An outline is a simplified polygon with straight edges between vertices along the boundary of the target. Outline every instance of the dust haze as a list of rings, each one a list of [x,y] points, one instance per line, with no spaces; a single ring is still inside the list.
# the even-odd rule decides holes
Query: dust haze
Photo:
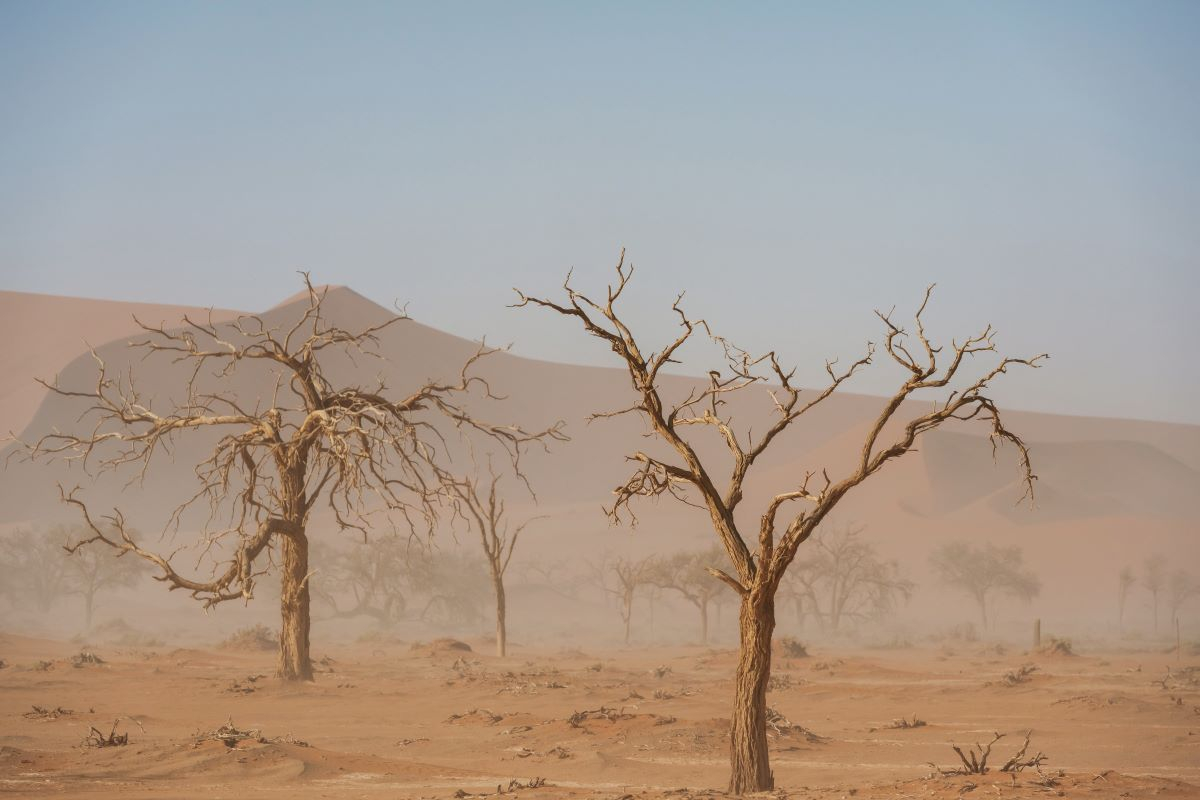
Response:
[[[1038,354],[1008,354],[989,331],[926,331],[920,289],[862,335],[860,359],[829,364],[826,386],[792,386],[790,368],[813,347],[746,354],[717,320],[692,319],[684,302],[660,310],[680,324],[678,341],[641,341],[619,304],[638,284],[623,261],[616,273],[588,275],[587,288],[522,287],[514,313],[539,314],[549,337],[581,324],[613,354],[611,369],[545,362],[444,334],[339,286],[316,285],[255,314],[0,292],[4,379],[0,410],[13,427],[0,494],[2,733],[4,790],[26,795],[199,797],[235,794],[348,797],[700,797],[773,791],[780,797],[956,797],[976,786],[999,796],[1196,797],[1200,690],[1200,564],[1193,496],[1200,466],[1198,426],[1043,414],[995,407],[986,391],[1010,369],[1040,369]],[[891,370],[899,389],[893,398],[854,394],[858,370]],[[25,335],[43,320],[55,320],[53,337]]]

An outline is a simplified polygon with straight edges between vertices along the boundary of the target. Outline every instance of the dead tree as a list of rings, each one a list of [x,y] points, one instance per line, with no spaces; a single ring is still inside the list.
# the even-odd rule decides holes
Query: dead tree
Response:
[[[730,590],[707,570],[710,565],[720,563],[724,553],[717,544],[704,551],[682,552],[666,558],[654,559],[648,571],[649,582],[661,588],[676,591],[699,611],[701,626],[701,644],[707,644],[709,639],[709,608],[719,595]]]
[[[370,617],[383,627],[393,625],[401,619],[407,609],[407,581],[412,547],[420,546],[409,537],[391,534],[356,542],[344,550],[310,547],[311,554],[326,565],[310,584],[313,592],[329,609],[330,618]]]
[[[256,578],[279,563],[281,589],[280,676],[287,680],[311,680],[308,518],[322,500],[340,529],[367,533],[370,516],[379,513],[414,530],[431,526],[449,457],[448,430],[464,437],[478,436],[506,454],[516,470],[524,446],[560,435],[558,427],[536,433],[480,421],[465,406],[472,394],[494,398],[486,381],[471,373],[477,362],[494,351],[482,345],[452,381],[430,381],[404,397],[394,398],[381,379],[371,388],[336,385],[328,378],[322,362],[330,353],[377,357],[378,334],[408,318],[399,314],[353,333],[324,318],[323,295],[303,274],[309,305],[291,327],[271,327],[259,316],[249,315],[222,326],[185,317],[178,330],[138,323],[146,337],[130,344],[147,358],[186,364],[190,375],[177,398],[143,398],[131,372],[114,374],[93,350],[98,375],[92,389],[76,389],[43,382],[52,393],[85,402],[88,433],[52,432],[24,446],[29,458],[64,458],[102,471],[137,470],[134,480],[155,470],[160,454],[173,449],[181,437],[214,430],[219,437],[210,455],[196,466],[197,488],[171,515],[163,530],[179,529],[189,508],[208,509],[198,545],[217,561],[210,576],[193,577],[179,571],[171,556],[147,548],[127,527],[124,515],[116,508],[106,520],[97,519],[77,490],[61,490],[64,501],[78,508],[89,533],[70,548],[103,545],[144,558],[158,568],[156,578],[172,589],[182,589],[209,607],[234,599],[251,600]],[[253,368],[274,387],[257,400],[234,395],[226,383],[236,371]]]
[[[823,528],[811,537],[807,558],[798,558],[785,575],[781,589],[806,613],[815,617],[823,631],[837,633],[846,619],[861,622],[877,619],[891,612],[901,600],[909,600],[915,584],[901,576],[897,562],[883,560],[878,556],[875,545],[858,537],[863,529],[846,526],[828,529]]]
[[[998,408],[985,393],[991,381],[1015,366],[1037,366],[1044,356],[1027,359],[1003,358],[980,376],[934,402],[931,409],[902,421],[897,416],[905,402],[924,390],[946,390],[968,360],[995,351],[991,326],[953,346],[948,356],[928,338],[921,320],[932,286],[915,315],[915,337],[894,322],[890,313],[878,315],[884,326],[883,350],[908,375],[869,427],[856,465],[839,479],[817,466],[766,502],[758,517],[757,543],[744,537],[736,518],[746,479],[760,457],[783,433],[873,359],[874,347],[843,370],[827,362],[828,386],[810,396],[793,383],[794,373],[782,367],[774,351],[755,358],[712,332],[705,321],[688,318],[678,297],[672,307],[682,329],[679,337],[654,353],[644,348],[616,309],[633,272],[621,256],[616,281],[599,304],[571,287],[568,275],[562,303],[518,293],[518,306],[536,305],[576,319],[588,333],[604,341],[625,366],[636,398],[629,408],[597,414],[600,418],[632,413],[641,417],[669,456],[638,450],[629,457],[637,466],[628,481],[616,488],[610,515],[617,519],[635,498],[669,495],[704,508],[733,568],[732,573],[714,567],[711,572],[741,595],[740,644],[731,735],[731,794],[772,789],[766,734],[766,699],[775,616],[775,591],[798,549],[849,491],[913,448],[921,435],[953,419],[989,421],[993,446],[1006,442],[1015,446],[1028,495],[1035,481],[1025,443],[1003,425]],[[681,348],[697,334],[710,336],[725,352],[725,368],[709,372],[708,382],[676,402],[664,396],[662,369],[678,363]],[[736,430],[725,403],[729,397],[765,381],[774,381],[775,420],[756,433]],[[728,462],[703,457],[696,441],[700,431],[710,431],[728,449]],[[803,510],[778,516],[798,503]]]
[[[1024,565],[1022,550],[1017,546],[998,546],[988,541],[979,546],[973,546],[965,542],[952,542],[939,547],[930,557],[931,566],[945,584],[966,593],[974,599],[980,613],[984,631],[988,630],[990,621],[988,611],[991,599],[997,594],[1006,594],[1027,601],[1039,594],[1041,584],[1037,576]]]
[[[146,561],[135,557],[124,551],[114,552],[108,549],[82,548],[70,553],[63,552],[66,562],[66,593],[80,597],[84,605],[85,627],[91,630],[97,596],[112,589],[133,587],[151,570]],[[69,531],[58,527],[53,535],[60,541],[76,541],[82,536],[87,536],[87,531]]]
[[[66,554],[59,541],[40,530],[20,528],[0,537],[0,595],[4,596],[13,607],[31,606],[39,612],[46,613],[67,593],[69,585]]]
[[[1171,614],[1171,621],[1177,621],[1184,607],[1193,597],[1200,596],[1200,581],[1183,569],[1177,569],[1171,573],[1167,587],[1168,595],[1167,599]]]
[[[496,618],[496,652],[499,657],[507,656],[507,611],[504,579],[518,539],[526,526],[540,517],[531,518],[514,527],[510,526],[506,513],[506,503],[498,491],[501,478],[489,460],[488,468],[489,479],[485,485],[477,469],[474,475],[452,478],[446,485],[459,513],[467,522],[468,526],[478,532],[492,583],[495,600]]]
[[[1118,624],[1119,630],[1123,630],[1123,623],[1127,601],[1129,591],[1136,582],[1132,568],[1126,566],[1121,569],[1118,578]]]
[[[1167,560],[1160,554],[1156,554],[1147,559],[1144,564],[1142,584],[1151,595],[1154,633],[1159,631],[1159,605],[1160,595],[1167,585]]]
[[[616,599],[624,630],[624,642],[627,646],[630,642],[633,605],[637,591],[641,587],[651,585],[652,558],[634,559],[619,557],[614,560],[606,559],[599,565],[591,565],[593,580],[602,590]]]

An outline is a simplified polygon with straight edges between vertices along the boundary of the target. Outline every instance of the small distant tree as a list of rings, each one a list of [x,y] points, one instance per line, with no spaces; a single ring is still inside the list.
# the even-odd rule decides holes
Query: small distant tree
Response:
[[[1167,577],[1167,561],[1162,555],[1153,555],[1145,561],[1143,567],[1142,584],[1151,596],[1154,632],[1157,633],[1159,629],[1159,596],[1166,587]]]
[[[327,565],[312,579],[313,593],[330,611],[331,618],[369,617],[384,626],[390,626],[402,619],[407,609],[406,597],[409,559],[413,549],[422,546],[408,537],[389,534],[369,537],[338,550],[314,547],[315,560]]]
[[[47,613],[68,591],[67,555],[62,546],[64,542],[40,530],[20,528],[0,538],[0,568],[3,576],[0,591],[14,608],[29,607],[41,613]]]
[[[709,608],[721,594],[733,596],[728,587],[707,570],[710,565],[719,564],[724,556],[723,548],[712,546],[706,550],[695,552],[680,552],[668,557],[654,559],[648,570],[648,580],[660,589],[676,591],[699,611],[701,626],[700,642],[707,645],[709,638]]]
[[[591,564],[593,580],[603,591],[616,599],[624,630],[624,642],[627,646],[630,642],[633,605],[638,588],[653,584],[652,579],[653,558],[631,559],[619,557],[614,560],[606,559],[599,564]]]
[[[981,546],[974,546],[964,542],[950,542],[938,548],[931,557],[931,566],[946,585],[963,591],[974,599],[978,607],[984,630],[989,629],[989,609],[992,598],[998,594],[1006,594],[1028,602],[1040,592],[1040,580],[1024,565],[1023,554],[1018,546],[998,546],[988,541]]]
[[[60,547],[66,562],[66,593],[82,598],[84,606],[85,627],[91,630],[97,596],[114,589],[132,587],[151,571],[148,563],[125,552],[94,548],[78,549],[71,553]],[[61,542],[76,541],[87,533],[78,529],[56,528],[51,537]]]
[[[1121,569],[1118,578],[1118,616],[1119,629],[1123,629],[1123,623],[1128,595],[1131,588],[1137,582],[1132,567],[1126,566]]]
[[[804,559],[796,561],[785,577],[795,600],[805,612],[815,617],[823,630],[837,634],[845,620],[861,622],[880,618],[892,612],[899,603],[910,599],[916,585],[901,575],[897,562],[880,558],[875,544],[860,538],[863,529],[843,525],[819,530],[813,537]]]
[[[540,517],[531,518],[512,528],[507,517],[505,500],[498,491],[501,477],[488,462],[489,477],[485,482],[478,473],[469,476],[452,478],[445,483],[459,513],[479,536],[494,593],[496,616],[496,650],[499,657],[507,656],[507,613],[505,579],[517,541],[527,525]]]
[[[1172,620],[1178,619],[1183,607],[1193,598],[1200,595],[1200,584],[1194,576],[1182,569],[1171,572],[1167,587],[1167,598]]]
[[[409,562],[409,581],[413,596],[422,603],[417,617],[426,624],[456,627],[475,626],[485,618],[485,610],[489,601],[489,573],[486,563],[478,557],[432,547],[415,550]]]

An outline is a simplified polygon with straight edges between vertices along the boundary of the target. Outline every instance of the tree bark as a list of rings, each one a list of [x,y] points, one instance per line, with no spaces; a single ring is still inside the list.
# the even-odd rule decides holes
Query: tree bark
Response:
[[[281,575],[281,613],[279,678],[289,681],[310,681],[314,679],[310,653],[310,594],[308,582],[308,541],[303,531],[299,530],[293,534],[281,536],[283,561]]]
[[[493,570],[493,579],[496,601],[496,652],[499,657],[505,657],[507,653],[506,614],[506,598],[502,575]]]
[[[771,642],[775,623],[773,595],[768,587],[755,587],[750,593],[742,597],[739,617],[740,629],[739,661],[735,679],[735,698],[731,731],[731,762],[732,772],[729,787],[730,794],[771,791],[774,787],[773,776],[770,768],[766,728],[766,698],[771,666]]]

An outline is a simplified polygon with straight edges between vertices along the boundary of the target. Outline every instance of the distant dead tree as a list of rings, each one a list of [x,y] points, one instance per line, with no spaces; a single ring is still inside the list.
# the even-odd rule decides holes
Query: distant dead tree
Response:
[[[898,603],[909,599],[915,587],[912,581],[902,577],[897,563],[879,558],[875,544],[859,538],[863,529],[845,525],[827,529],[819,529],[812,537],[804,558],[797,560],[785,575],[784,582],[791,583],[790,592],[801,599],[803,609],[817,619],[823,631],[837,633],[846,619],[861,622],[880,618],[894,610]]]
[[[464,437],[478,436],[505,453],[515,469],[524,446],[562,436],[557,427],[537,433],[481,421],[464,405],[474,390],[485,399],[494,397],[485,381],[471,372],[478,361],[494,351],[483,346],[466,361],[456,381],[431,381],[403,397],[393,398],[381,379],[373,388],[334,385],[321,363],[330,352],[377,357],[378,334],[408,318],[401,314],[353,333],[330,322],[322,313],[323,293],[303,274],[309,304],[295,325],[272,328],[258,315],[243,316],[225,326],[184,317],[182,328],[171,330],[137,322],[146,338],[130,343],[148,358],[188,364],[190,376],[175,397],[143,398],[130,372],[113,374],[94,350],[97,380],[89,390],[42,382],[52,393],[85,402],[89,433],[52,432],[24,446],[29,458],[64,458],[106,471],[135,469],[143,476],[157,468],[156,455],[173,450],[180,436],[215,430],[219,437],[210,455],[196,466],[198,488],[174,510],[163,530],[179,529],[186,511],[198,505],[209,510],[197,544],[219,561],[209,576],[194,577],[180,573],[171,557],[147,548],[128,528],[120,509],[100,521],[76,490],[61,489],[64,501],[78,508],[90,533],[70,546],[72,550],[95,544],[134,554],[158,567],[157,579],[202,601],[206,608],[233,599],[251,600],[256,578],[279,563],[281,598],[279,674],[284,680],[311,680],[308,520],[316,504],[322,500],[340,529],[367,533],[368,515],[380,512],[411,527],[432,525],[449,457],[446,430]],[[236,396],[225,383],[239,368],[258,368],[268,390],[258,399]],[[201,383],[215,379],[215,389]]]
[[[149,571],[144,562],[135,558],[121,558],[123,554],[106,551],[68,552],[67,544],[79,538],[81,532],[78,527],[56,526],[47,531],[20,529],[0,538],[0,593],[7,595],[14,606],[30,605],[42,613],[48,612],[62,597],[77,596],[83,601],[85,626],[91,628],[98,595],[113,589],[133,586]]]
[[[97,596],[113,589],[133,587],[152,570],[146,562],[127,553],[95,548],[83,548],[70,553],[62,552],[66,559],[66,590],[68,594],[80,597],[84,605],[85,627],[91,630]],[[87,532],[74,529],[57,528],[54,535],[59,542],[77,541]]]
[[[1118,619],[1119,629],[1123,629],[1123,623],[1128,595],[1131,588],[1137,582],[1132,567],[1126,566],[1120,570],[1118,577]]]
[[[1024,565],[1023,553],[1018,546],[998,546],[989,541],[978,547],[959,541],[941,545],[930,557],[931,566],[946,585],[960,590],[973,598],[979,610],[984,630],[989,630],[989,609],[992,598],[997,594],[1004,594],[1028,601],[1040,592],[1040,579]]]
[[[0,537],[0,591],[14,607],[31,607],[42,614],[47,612],[68,592],[67,554],[63,548],[63,540],[54,537],[41,530],[20,528]]]
[[[652,585],[651,574],[653,562],[652,558],[634,559],[619,557],[615,559],[605,558],[600,564],[591,564],[592,578],[603,591],[616,599],[624,630],[624,644],[629,645],[631,638],[632,611],[637,591],[640,587]]]
[[[1143,567],[1142,584],[1151,595],[1152,602],[1153,624],[1154,632],[1157,633],[1159,629],[1159,596],[1166,587],[1167,577],[1167,561],[1161,554],[1156,554],[1145,560]]]
[[[1194,576],[1182,569],[1177,569],[1171,573],[1167,587],[1167,598],[1172,620],[1178,619],[1184,607],[1193,597],[1200,596],[1200,584]]]
[[[808,411],[825,400],[874,356],[874,346],[843,371],[827,362],[828,386],[809,397],[793,383],[794,371],[782,367],[774,351],[756,358],[713,333],[706,321],[688,318],[678,297],[672,307],[682,329],[678,338],[654,352],[645,349],[616,309],[633,273],[621,254],[616,281],[598,303],[564,283],[565,300],[557,302],[518,293],[518,306],[536,305],[575,319],[590,334],[604,341],[626,368],[635,399],[629,408],[595,414],[599,418],[631,413],[642,418],[663,450],[633,452],[630,458],[638,465],[633,475],[616,490],[610,516],[618,518],[636,498],[667,495],[705,508],[734,572],[712,567],[712,573],[740,594],[740,653],[735,682],[735,704],[732,716],[730,793],[738,794],[773,788],[767,745],[766,693],[769,680],[776,591],[798,549],[845,495],[892,460],[910,451],[922,434],[952,419],[989,421],[993,446],[1007,441],[1016,449],[1027,491],[1031,493],[1034,479],[1025,443],[1003,425],[998,408],[985,393],[991,381],[1015,366],[1036,367],[1045,356],[1028,359],[1003,358],[974,380],[921,408],[930,409],[902,421],[896,418],[906,400],[923,391],[947,389],[965,363],[995,350],[992,327],[953,345],[948,356],[927,337],[921,318],[933,287],[928,290],[915,318],[915,338],[894,322],[890,313],[880,313],[886,355],[908,375],[868,428],[856,466],[838,480],[817,466],[767,501],[758,517],[757,546],[752,551],[734,515],[743,498],[744,482],[761,455]],[[724,349],[725,368],[708,372],[708,383],[675,402],[666,397],[662,369],[679,363],[681,348],[699,332]],[[775,419],[755,436],[748,430],[736,430],[726,402],[734,394],[766,381],[774,381]],[[696,441],[705,430],[729,450],[725,460],[704,457]],[[796,502],[805,506],[777,523],[778,514]]]
[[[406,612],[407,577],[412,548],[422,546],[409,538],[392,533],[374,536],[350,544],[344,549],[310,548],[315,560],[326,564],[310,581],[313,593],[329,608],[331,618],[369,617],[383,626],[390,626],[401,620]]]
[[[668,557],[652,559],[647,572],[649,582],[665,590],[674,590],[699,611],[701,626],[700,642],[707,645],[709,639],[709,608],[719,596],[729,592],[729,588],[708,571],[709,565],[721,563],[724,553],[720,546],[715,545],[703,551],[681,552]]]
[[[448,626],[458,628],[477,625],[484,618],[489,599],[489,575],[486,563],[477,556],[430,547],[415,551],[409,563],[409,583],[413,595],[422,603],[416,617],[427,624]]]
[[[530,518],[512,528],[507,517],[505,501],[499,491],[501,477],[489,461],[488,468],[489,477],[485,482],[477,469],[475,474],[450,479],[445,483],[459,513],[479,536],[491,580],[495,599],[496,621],[496,650],[499,657],[507,656],[507,610],[504,578],[520,535],[527,525],[541,517]]]

